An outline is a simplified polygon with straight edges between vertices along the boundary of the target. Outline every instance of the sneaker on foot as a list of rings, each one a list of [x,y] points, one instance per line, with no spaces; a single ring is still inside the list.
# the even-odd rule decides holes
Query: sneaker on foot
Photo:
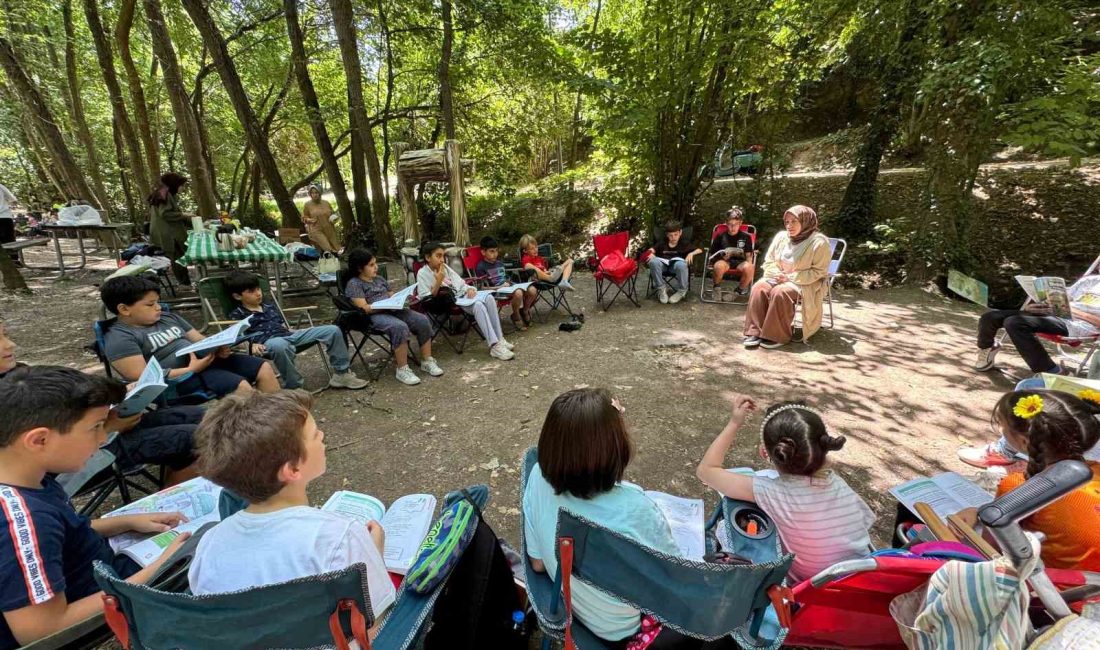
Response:
[[[418,385],[421,381],[420,379],[407,365],[397,369],[396,374],[397,380],[407,385]]]
[[[760,339],[760,347],[767,349],[773,349],[781,347],[786,343],[776,342],[764,339]]]
[[[567,291],[576,291],[575,287],[568,281],[563,279],[558,284],[559,287]]]
[[[761,343],[761,338],[757,336],[748,336],[744,339],[743,344],[745,348],[753,348],[759,346]]]
[[[662,286],[658,288],[658,299],[661,304],[667,304],[669,301],[669,296],[667,288]]]
[[[490,347],[490,355],[495,358],[502,360],[510,360],[514,358],[515,354],[502,345],[498,344]]]
[[[510,351],[514,349],[514,344],[502,338],[499,340],[499,344],[503,346]]]
[[[437,377],[441,376],[445,373],[432,356],[424,359],[420,366],[421,371],[428,373],[430,376]]]
[[[975,371],[984,372],[991,370],[994,366],[996,354],[1002,349],[1000,345],[994,344],[991,348],[979,349],[977,359],[973,367]]]
[[[688,293],[684,290],[677,290],[669,299],[669,304],[675,304],[682,300]]]
[[[956,453],[962,462],[975,467],[984,468],[1007,466],[1013,465],[1019,461],[1016,457],[1007,455],[1001,451],[996,443],[990,443],[982,446],[961,448]]]
[[[360,378],[349,370],[342,373],[336,373],[330,379],[329,386],[335,388],[345,388],[353,390],[357,390],[365,388],[369,382]]]
[[[739,296],[745,296],[749,294],[749,290],[747,288],[739,287],[735,290],[736,295]]]

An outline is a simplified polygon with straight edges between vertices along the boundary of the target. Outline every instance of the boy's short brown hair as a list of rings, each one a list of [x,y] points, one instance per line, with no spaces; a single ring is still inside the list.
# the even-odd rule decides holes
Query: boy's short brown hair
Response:
[[[586,499],[610,490],[621,480],[632,455],[631,441],[621,414],[608,392],[602,389],[585,388],[566,391],[554,400],[544,422],[538,443],[538,461],[541,473],[557,494],[567,492],[576,497]]]
[[[305,455],[302,432],[313,404],[313,397],[306,391],[294,390],[271,393],[254,392],[228,395],[207,411],[195,433],[195,443],[201,474],[213,482],[232,491],[252,503],[265,501],[284,487],[277,474],[283,465],[300,461]]]

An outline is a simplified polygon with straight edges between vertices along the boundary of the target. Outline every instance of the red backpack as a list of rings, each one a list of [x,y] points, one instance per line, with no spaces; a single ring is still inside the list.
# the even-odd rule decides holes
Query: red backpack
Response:
[[[634,274],[639,264],[633,259],[626,257],[622,252],[615,250],[604,256],[599,262],[598,271],[603,273],[609,279],[618,284],[624,281]]]

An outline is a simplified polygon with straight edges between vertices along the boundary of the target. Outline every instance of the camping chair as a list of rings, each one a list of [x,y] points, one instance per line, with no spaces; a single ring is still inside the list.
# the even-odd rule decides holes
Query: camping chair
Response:
[[[1051,334],[1037,333],[1036,336],[1055,345],[1057,355],[1061,361],[1077,375],[1084,374],[1087,370],[1100,345],[1100,335],[1080,337],[1073,337]],[[1100,256],[1097,256],[1086,270],[1078,279],[1100,272]],[[1003,330],[997,338],[997,344],[1002,345],[1007,335]],[[1033,301],[1028,297],[1021,306],[1021,310]]]
[[[89,515],[95,512],[113,493],[117,491],[123,504],[129,504],[134,500],[131,493],[131,488],[146,496],[164,487],[166,472],[165,466],[160,466],[156,476],[145,466],[123,467],[112,452],[101,447],[78,472],[58,474],[56,478],[71,499],[90,498],[76,510],[82,515]],[[143,478],[147,483],[138,481]]]
[[[646,294],[647,299],[656,295],[658,288],[658,284],[650,272],[648,279]],[[664,240],[666,236],[664,227],[657,226],[652,229],[654,243]],[[688,225],[684,225],[682,231],[681,240],[690,241],[693,233],[693,228]],[[690,293],[693,276],[693,264],[688,264],[688,277],[687,286],[681,288],[686,292]],[[648,261],[653,256],[646,251],[639,258],[640,264],[645,265],[648,269]],[[667,279],[675,277],[671,270],[671,264],[665,266],[662,272],[663,277]],[[672,287],[670,282],[665,283]]]
[[[479,289],[489,289],[494,288],[488,285],[488,278],[483,276],[478,276],[476,271],[477,265],[481,262],[483,258],[480,246],[471,246],[463,249],[462,254],[463,265],[469,282]],[[511,304],[511,298],[501,298],[494,294],[495,299],[499,315],[503,315],[503,310]],[[518,328],[512,320],[513,331],[518,331]],[[512,319],[501,318],[502,324]]]
[[[462,354],[465,350],[469,337],[470,331],[474,331],[478,336],[484,339],[484,334],[480,331],[472,314],[468,314],[455,304],[445,311],[437,311],[430,308],[431,300],[418,299],[409,307],[428,317],[432,324],[433,332],[432,336],[433,342],[440,336],[456,354]],[[422,261],[417,261],[413,263],[414,275],[426,264]]]
[[[570,317],[577,317],[568,302],[565,289],[556,284],[538,280],[533,271],[526,269],[520,269],[520,275],[525,281],[530,280],[535,282],[534,286],[538,289],[538,299],[533,307],[536,315],[543,324],[547,319],[542,314],[539,308],[539,303],[543,303],[550,312],[563,308]],[[538,246],[538,255],[548,261],[551,265],[555,265],[558,260],[553,251],[552,243],[543,243]],[[519,259],[522,259],[523,251],[519,250]]]
[[[606,648],[610,645],[597,637],[572,615],[571,586],[573,578],[580,579],[652,616],[681,633],[696,638],[710,640],[747,631],[772,602],[778,602],[779,588],[793,561],[793,555],[788,555],[769,563],[743,565],[706,563],[669,556],[640,545],[620,535],[562,509],[559,513],[557,529],[559,569],[557,577],[537,572],[532,567],[523,531],[526,525],[521,521],[521,551],[529,599],[545,637],[544,648],[554,639],[584,650]],[[521,496],[532,468],[537,461],[537,448],[531,448],[524,454]]]
[[[394,350],[385,334],[371,325],[368,315],[364,313],[343,293],[350,278],[350,272],[344,269],[338,276],[337,284],[338,288],[337,294],[332,296],[332,301],[337,313],[335,324],[342,330],[349,352],[349,357],[353,362],[357,357],[373,381],[377,381],[391,361],[395,359]],[[381,364],[376,372],[372,373],[362,350],[369,342],[388,356],[386,362]],[[410,340],[408,353],[415,362],[415,354]],[[379,267],[379,271],[385,278],[384,267]],[[355,333],[360,333],[360,338],[356,340]]]
[[[354,638],[363,650],[406,650],[420,641],[430,624],[432,610],[447,583],[446,577],[428,594],[418,594],[402,587],[375,640],[369,641],[366,632],[376,621],[370,602],[363,564],[352,565],[344,570],[231,593],[196,596],[185,593],[174,593],[124,582],[107,565],[96,563],[96,577],[104,591],[108,622],[126,650],[140,650],[156,648],[306,648],[325,647],[348,648],[347,639]],[[479,509],[487,504],[489,491],[483,486],[465,490]],[[443,500],[445,508],[461,495],[452,492]]]
[[[594,235],[593,239],[595,258],[591,263],[594,269],[593,275],[596,282],[597,302],[606,313],[620,295],[625,297],[636,306],[640,308],[636,288],[638,269],[637,261],[633,260],[633,268],[626,267],[627,273],[617,273],[613,274],[603,268],[603,262],[613,253],[618,253],[628,260],[629,231],[622,231],[606,235]],[[604,299],[612,288],[616,290],[610,301],[604,306]]]
[[[832,288],[834,281],[846,252],[847,245],[846,240],[837,238],[829,238],[831,257],[826,278],[826,300],[828,308],[829,323],[825,326],[823,318],[822,328],[832,329],[835,325]],[[797,308],[793,328],[801,327],[801,311]],[[800,298],[799,307],[801,302]]]
[[[705,262],[702,283],[700,291],[700,301],[710,303],[723,303],[720,296],[714,296],[713,275],[714,261],[709,257],[709,246],[706,253],[707,257]],[[740,232],[748,233],[753,243],[753,251],[745,260],[754,265],[757,257],[756,250],[757,230],[753,224],[741,224]],[[712,229],[711,244],[720,236],[729,231],[726,223],[719,223]],[[735,268],[729,268],[722,279],[740,278],[740,272]],[[727,304],[747,304],[747,297],[740,303],[736,299]]]
[[[221,330],[238,322],[229,318],[230,312],[238,306],[225,286],[225,277],[219,276],[202,278],[197,284],[196,288],[209,321]],[[256,275],[265,300],[273,303],[287,325],[291,328],[287,313],[296,313],[298,316],[292,329],[315,326],[310,310],[317,309],[317,305],[283,308],[276,295],[272,292],[268,279],[262,275]],[[316,345],[320,353],[322,364],[329,378],[333,376],[333,371],[323,344],[316,343],[296,348],[297,353]],[[253,349],[254,342],[246,337],[247,346],[249,354],[254,354]]]

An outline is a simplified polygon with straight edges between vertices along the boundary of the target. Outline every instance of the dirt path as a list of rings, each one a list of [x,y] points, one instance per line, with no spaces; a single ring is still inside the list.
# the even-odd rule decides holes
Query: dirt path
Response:
[[[645,300],[642,309],[619,303],[607,314],[594,309],[591,277],[579,277],[573,302],[589,316],[581,332],[559,333],[555,314],[550,324],[510,337],[517,345],[515,362],[490,360],[483,345],[474,345],[462,356],[441,349],[437,355],[447,375],[410,388],[396,383],[390,368],[364,392],[328,391],[320,395],[315,412],[329,440],[328,471],[310,490],[317,503],[340,487],[368,492],[386,501],[417,490],[437,494],[482,481],[493,487],[489,521],[510,543],[518,542],[518,461],[524,449],[535,443],[548,405],[561,390],[584,385],[607,387],[622,400],[638,451],[626,477],[649,488],[715,501],[715,496],[694,478],[693,467],[726,420],[730,392],[747,391],[765,405],[783,399],[805,399],[824,410],[828,425],[849,438],[849,445],[835,457],[839,469],[879,515],[875,541],[886,543],[894,509],[886,489],[913,476],[951,470],[973,473],[956,460],[954,451],[961,443],[989,439],[988,414],[998,395],[1014,383],[1009,375],[970,372],[978,309],[915,289],[838,291],[835,329],[821,331],[810,346],[796,344],[777,350],[746,350],[740,345],[744,308],[691,302],[669,307]],[[96,369],[96,361],[82,350],[99,307],[93,282],[102,272],[89,272],[72,282],[36,284],[38,293],[30,298],[0,297],[0,311],[24,361]],[[757,453],[759,417],[751,419],[728,459],[730,465],[764,466]],[[316,386],[323,376],[315,352],[303,355],[307,378]],[[1015,354],[1001,355],[1009,373],[1022,375],[1025,369]]]

